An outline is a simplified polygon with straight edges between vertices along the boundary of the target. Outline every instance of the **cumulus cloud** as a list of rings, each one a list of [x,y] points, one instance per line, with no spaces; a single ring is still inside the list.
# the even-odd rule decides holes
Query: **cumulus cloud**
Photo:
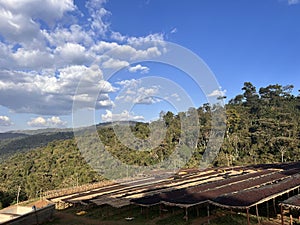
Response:
[[[139,71],[143,74],[145,74],[149,72],[149,68],[145,66],[143,66],[139,64],[138,65],[131,67],[128,68],[129,72],[134,73],[139,72]]]
[[[85,6],[88,9],[91,16],[90,20],[93,33],[95,35],[97,34],[101,36],[105,36],[109,29],[110,25],[107,21],[108,17],[112,14],[104,8],[103,9],[103,4],[106,3],[106,0],[89,0],[91,1],[87,1]]]
[[[60,46],[55,49],[55,53],[60,57],[63,62],[64,60],[64,64],[68,65],[69,64],[80,64],[78,65],[84,64],[87,62],[89,57],[84,46],[81,45],[76,43],[67,43],[62,46]]]
[[[152,45],[150,46],[157,45],[163,45],[164,41],[164,37],[162,33],[156,33],[154,34],[150,34],[146,36],[142,37],[129,37],[127,40],[129,44],[136,47],[143,46],[147,46]]]
[[[157,46],[149,45],[148,48],[146,44],[141,48],[136,48],[130,45],[126,44],[121,45],[113,43],[114,44],[106,45],[109,49],[106,49],[110,51],[105,52],[105,55],[110,57],[113,58],[120,59],[125,61],[132,60],[141,60],[154,57],[160,56],[163,52],[164,50],[162,46]]]
[[[0,116],[0,126],[9,126],[13,125],[13,124],[10,119],[9,117],[5,116]]]
[[[109,110],[106,110],[106,113],[101,115],[101,118],[103,122],[120,121],[130,121],[134,120],[135,121],[139,121],[144,120],[144,117],[139,115],[134,115],[134,113],[129,112],[126,110],[119,114],[113,114],[113,112]]]
[[[43,35],[47,40],[51,46],[62,46],[66,43],[76,43],[80,44],[84,46],[92,46],[94,42],[91,35],[85,30],[80,26],[77,24],[73,24],[69,27],[64,28],[58,27],[54,29],[56,30],[41,30],[41,31]]]
[[[71,113],[73,101],[74,99],[82,104],[83,107],[93,105],[98,100],[107,100],[108,96],[107,93],[115,92],[117,89],[108,82],[103,79],[102,73],[98,66],[93,65],[89,67],[83,66],[72,66],[61,69],[58,70],[56,75],[51,73],[46,75],[25,72],[3,71],[2,70],[0,84],[0,104],[17,112],[24,113],[29,112],[44,115],[58,115]],[[81,88],[77,90],[79,82],[81,83]],[[101,102],[95,106],[97,107],[101,107]],[[14,101],[10,101],[13,97]]]
[[[44,0],[41,5],[41,1],[37,0],[33,0],[23,1],[13,0],[9,1],[1,0],[0,3],[0,32],[8,41],[12,42],[16,42],[24,44],[29,44],[34,40],[38,39],[42,42],[42,36],[40,33],[40,24],[37,20],[41,20],[50,25],[52,25],[56,21],[62,18],[65,13],[71,11],[76,10],[72,0],[62,0],[60,1]]]
[[[29,126],[34,127],[49,127],[53,128],[57,127],[65,127],[67,124],[67,122],[63,121],[58,117],[54,116],[50,118],[45,119],[45,118],[40,116],[36,118],[33,118],[29,121],[27,123]]]
[[[102,64],[103,68],[108,69],[120,69],[124,67],[126,67],[130,64],[126,61],[124,61],[117,59],[110,58],[110,59],[106,61]]]
[[[123,80],[115,83],[119,85],[120,85],[124,87],[135,87],[141,83],[141,81],[136,79],[132,79],[130,80]]]
[[[5,107],[16,113],[33,113],[41,116],[30,121],[30,126],[59,126],[59,122],[55,123],[55,117],[50,121],[42,116],[52,116],[67,115],[71,113],[74,100],[78,101],[80,106],[88,108],[92,106],[97,109],[113,107],[114,103],[109,94],[119,90],[109,82],[103,79],[103,69],[117,69],[129,66],[129,60],[140,60],[151,57],[160,56],[164,51],[163,47],[164,37],[162,33],[152,34],[141,37],[126,36],[116,31],[111,30],[109,18],[112,14],[103,7],[107,0],[92,0],[86,1],[86,7],[88,11],[81,12],[79,8],[75,5],[73,0],[43,0],[32,0],[22,1],[14,0],[8,1],[0,0],[0,105]],[[138,72],[145,73],[150,70],[146,67],[138,65],[129,68],[130,72]],[[155,102],[151,96],[138,97],[139,92],[135,97],[135,101],[142,102]],[[81,88],[77,90],[79,82]],[[134,93],[128,97],[134,97]]]
[[[208,94],[208,97],[219,97],[227,95],[226,94],[226,90],[222,91],[223,90],[217,90],[219,89],[215,90]]]
[[[132,80],[125,80],[118,82],[117,83],[117,84],[122,86],[122,92],[116,97],[116,101],[119,102],[127,103],[140,104],[154,104],[162,101],[160,100],[162,99],[155,97],[159,95],[160,87],[156,85],[152,85],[148,87],[143,84],[142,80],[130,79]]]

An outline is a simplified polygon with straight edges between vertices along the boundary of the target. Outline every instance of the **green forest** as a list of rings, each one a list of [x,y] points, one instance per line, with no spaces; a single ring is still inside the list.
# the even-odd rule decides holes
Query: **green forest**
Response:
[[[278,84],[257,88],[251,82],[245,82],[240,93],[225,105],[226,113],[226,128],[222,146],[219,153],[210,166],[229,166],[253,164],[298,161],[300,156],[299,152],[300,118],[300,96],[293,95],[293,85],[282,86]],[[58,132],[47,136],[39,134],[0,140],[0,156],[2,160],[0,168],[0,207],[5,207],[15,202],[18,188],[21,187],[20,200],[37,197],[44,191],[100,181],[104,179],[98,174],[86,163],[77,146],[76,141],[71,133]],[[117,137],[111,125],[97,126],[97,132],[107,151],[128,164],[145,166],[155,164],[169,156],[180,145],[180,154],[185,154],[186,148],[193,148],[193,153],[185,167],[197,167],[207,146],[212,124],[211,112],[219,109],[216,105],[205,104],[196,109],[192,108],[185,112],[175,114],[171,112],[162,112],[160,116],[166,126],[166,133],[162,141],[153,149],[146,142],[136,142],[134,148],[138,149],[142,148],[145,151],[134,151],[130,148],[123,145]],[[133,122],[129,126],[135,137],[141,140],[146,140],[150,134],[151,126],[156,126],[157,121],[149,123]],[[181,121],[192,116],[193,112],[197,112],[194,120],[199,128],[196,142],[190,135],[181,135]],[[86,143],[93,155],[96,147],[92,141]],[[192,133],[195,125],[190,123]]]

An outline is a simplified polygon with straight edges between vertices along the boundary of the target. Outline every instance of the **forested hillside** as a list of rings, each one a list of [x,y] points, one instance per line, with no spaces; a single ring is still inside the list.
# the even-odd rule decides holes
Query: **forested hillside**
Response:
[[[257,89],[250,82],[246,82],[240,94],[226,104],[227,125],[223,144],[219,154],[211,166],[235,165],[261,163],[272,163],[286,161],[298,161],[300,157],[299,144],[300,126],[300,97],[292,94],[293,86],[271,85]],[[15,154],[9,159],[1,163],[0,172],[0,202],[5,206],[14,201],[19,185],[21,189],[21,198],[24,199],[38,196],[40,191],[43,191],[97,181],[103,179],[87,165],[80,153],[73,137],[68,133],[57,133],[60,140],[55,140],[45,139],[41,136],[32,135],[30,139],[22,143],[23,138],[13,143],[20,147],[12,148],[14,152],[26,147],[27,151],[30,140],[43,143],[47,140],[48,145],[22,153]],[[142,148],[145,151],[135,151],[123,145],[117,137],[111,124],[103,126],[97,126],[99,136],[107,151],[111,152],[114,156],[129,164],[141,165],[145,166],[157,163],[168,157],[176,148],[180,148],[180,153],[183,157],[188,146],[194,148],[194,154],[185,167],[196,167],[207,145],[211,127],[211,110],[216,110],[215,106],[205,104],[197,109],[191,109],[187,112],[181,112],[176,115],[171,112],[161,113],[161,117],[164,121],[166,128],[166,134],[162,142],[152,150],[147,142],[136,142],[134,148],[138,149]],[[199,122],[199,140],[195,141],[187,135],[181,136],[181,121],[191,116],[196,110]],[[157,121],[150,123],[130,123],[133,134],[140,139],[145,140],[150,136],[150,126],[155,126]],[[86,142],[93,154],[96,147],[94,142]],[[6,146],[2,145],[2,152]],[[193,127],[194,123],[189,125]]]
[[[25,153],[20,153],[16,154],[8,160],[1,164],[0,173],[0,198],[2,190],[2,195],[7,196],[1,200],[3,207],[16,200],[16,195],[19,185],[21,188],[21,200],[32,198],[39,197],[42,192],[59,188],[70,187],[86,183],[89,183],[97,181],[101,179],[85,162],[77,149],[77,146],[73,140],[61,140],[51,142],[45,147],[35,149]]]
[[[218,165],[223,164],[268,163],[287,161],[294,161],[299,160],[299,140],[300,130],[299,126],[300,118],[300,97],[292,95],[293,85],[282,86],[277,84],[263,87],[258,90],[249,82],[245,82],[242,94],[238,95],[226,105],[227,121],[227,131],[221,152],[216,162]]]
[[[16,153],[25,152],[31,149],[33,149],[39,147],[45,146],[50,142],[57,140],[64,140],[68,139],[73,138],[73,132],[68,131],[70,132],[65,132],[39,133],[34,135],[20,134],[9,133],[5,133],[1,135],[2,139],[0,139],[0,163],[8,157],[11,156]]]

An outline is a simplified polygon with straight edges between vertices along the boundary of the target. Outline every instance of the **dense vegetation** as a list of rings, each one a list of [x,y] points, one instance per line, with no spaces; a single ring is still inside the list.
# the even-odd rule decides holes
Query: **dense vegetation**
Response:
[[[54,133],[45,133],[32,135],[20,134],[8,133],[4,133],[0,135],[0,162],[4,160],[8,157],[13,155],[16,153],[25,152],[32,149],[45,146],[49,143],[56,140],[64,140],[68,139],[73,138],[73,132],[56,132]]]
[[[270,85],[257,90],[250,82],[246,82],[240,94],[226,104],[226,130],[222,147],[212,166],[234,165],[260,163],[270,163],[286,161],[298,161],[300,156],[299,152],[300,118],[300,97],[292,94],[293,86]],[[41,134],[2,140],[0,144],[0,152],[7,150],[11,153],[22,152],[15,154],[9,159],[1,163],[0,172],[0,201],[4,207],[16,200],[17,187],[21,187],[20,200],[36,197],[43,191],[97,181],[102,179],[84,160],[71,134],[66,132],[45,135]],[[159,127],[159,121],[149,123],[130,123],[131,131],[137,139],[131,147],[127,147],[118,139],[111,123],[104,126],[97,126],[98,134],[107,151],[111,152],[114,156],[129,164],[145,166],[155,164],[167,158],[177,148],[182,157],[190,158],[186,167],[196,167],[207,145],[211,130],[211,111],[217,111],[219,106],[212,106],[207,103],[197,109],[192,108],[185,112],[181,112],[175,115],[171,112],[162,112],[160,116],[166,127],[166,133],[162,141],[153,149],[149,143],[150,130],[155,126]],[[186,133],[182,136],[181,129],[182,120],[192,121],[187,118],[193,118],[195,123],[191,123]],[[85,143],[90,151],[91,159],[95,158],[96,144],[90,140]],[[188,155],[188,148],[194,149],[194,153],[191,159]],[[153,138],[159,140],[162,134],[158,133]],[[142,149],[145,151],[133,151],[132,149]],[[123,124],[115,125],[122,129]],[[195,127],[199,130],[195,134]],[[28,151],[31,147],[36,149]],[[100,153],[99,158],[104,157]],[[194,117],[196,111],[197,118]],[[33,143],[40,144],[35,146]]]
[[[1,199],[3,207],[12,202],[16,201],[16,194],[20,185],[21,190],[20,195],[20,200],[24,200],[28,198],[33,198],[38,197],[45,191],[59,188],[76,186],[85,183],[89,183],[97,181],[101,179],[85,162],[77,149],[76,145],[73,140],[65,140],[63,141],[54,141],[50,143],[45,147],[35,149],[26,153],[15,154],[15,155],[5,162],[1,163],[0,174],[0,189],[5,198]]]
[[[278,84],[260,88],[258,92],[255,87],[250,82],[246,82],[242,89],[244,93],[236,96],[234,99],[230,100],[226,107],[227,117],[227,131],[221,152],[216,162],[218,165],[223,164],[229,165],[243,163],[268,163],[288,161],[298,161],[300,156],[299,152],[300,118],[300,97],[292,95],[293,85],[282,86]]]

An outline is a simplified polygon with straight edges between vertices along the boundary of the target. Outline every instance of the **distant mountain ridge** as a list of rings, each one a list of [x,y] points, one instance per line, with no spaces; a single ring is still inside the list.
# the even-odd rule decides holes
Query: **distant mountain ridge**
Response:
[[[17,136],[21,136],[32,135],[49,133],[66,132],[73,132],[73,128],[43,128],[45,129],[26,130],[14,130],[3,133],[0,132],[0,139],[1,141],[1,137],[10,138],[14,138],[14,134],[17,138]],[[134,121],[115,121],[113,122],[105,122],[97,124],[96,125],[97,128],[110,126],[115,125],[128,125],[133,126],[138,122]],[[81,127],[77,129],[83,129],[87,129],[92,127],[93,126],[89,126],[85,127]]]
[[[43,133],[31,135],[19,133],[4,133],[0,134],[0,162],[13,155],[16,153],[21,152],[26,152],[32,149],[45,146],[50,142],[57,140],[61,140],[72,139],[74,136],[73,132],[54,132],[52,133]]]
[[[0,133],[0,141],[5,139],[20,138],[28,136],[27,134],[23,133],[5,132],[7,133]]]
[[[74,138],[74,133],[73,128],[45,128],[47,129],[27,130],[21,130],[13,131],[2,133],[0,133],[0,162],[15,154],[19,152],[26,152],[32,149],[45,146],[49,143],[53,141],[72,139]],[[101,123],[96,125],[96,129],[118,125],[124,125],[134,126],[138,122],[132,121],[120,121],[116,122],[111,122]],[[91,129],[93,126],[78,128],[79,132],[81,130],[83,131]]]

